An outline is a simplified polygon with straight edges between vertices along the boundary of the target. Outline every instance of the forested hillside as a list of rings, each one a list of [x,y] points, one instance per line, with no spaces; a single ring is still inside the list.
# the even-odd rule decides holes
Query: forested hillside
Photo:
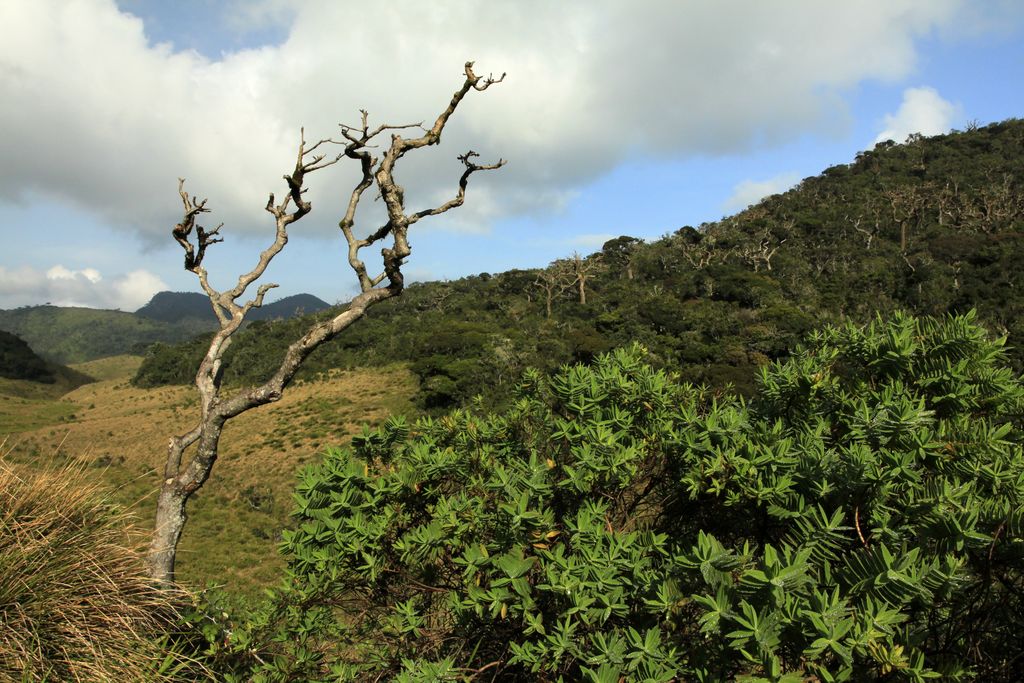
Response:
[[[217,322],[208,297],[204,294],[193,292],[173,292],[166,291],[158,293],[144,306],[136,311],[136,316],[170,323],[198,325],[202,330],[215,329]],[[287,318],[305,313],[314,313],[329,307],[327,303],[310,294],[300,294],[283,298],[254,309],[246,316],[250,320],[269,320]]]
[[[104,357],[126,354],[142,354],[150,344],[158,341],[175,342],[186,340],[201,330],[140,318],[129,312],[73,307],[61,307],[46,305],[0,311],[0,329],[16,334],[27,342],[38,353],[45,358],[60,363],[76,363]]]
[[[650,243],[626,236],[609,241],[598,254],[556,261],[544,269],[516,271],[410,286],[401,299],[374,309],[366,319],[312,356],[302,371],[307,377],[330,368],[408,360],[422,381],[418,401],[429,409],[455,405],[480,392],[497,401],[525,366],[551,369],[565,362],[590,360],[598,353],[636,340],[646,345],[657,364],[679,369],[684,379],[749,391],[757,367],[784,355],[811,326],[834,320],[866,321],[873,313],[904,309],[926,315],[977,308],[981,322],[1009,338],[1011,362],[1020,369],[1024,330],[1021,263],[1024,259],[1024,189],[1013,172],[1024,165],[1024,120],[1009,121],[931,138],[913,137],[903,144],[885,143],[729,218],[696,227],[687,226]],[[286,345],[308,324],[308,319],[255,324],[231,347],[228,380],[267,377]],[[200,339],[180,347],[156,346],[134,380],[141,386],[190,382],[206,343]]]
[[[91,377],[67,367],[46,361],[35,353],[26,342],[17,336],[0,330],[0,378],[11,380],[22,380],[38,384],[55,385],[55,390],[69,390],[93,381]],[[0,386],[0,393],[4,393],[4,388]]]
[[[42,357],[58,363],[76,363],[125,354],[143,354],[149,346],[157,342],[173,344],[183,342],[216,328],[216,320],[207,297],[197,293],[159,292],[150,302],[134,313],[112,310],[45,305],[24,307],[0,311],[0,329],[17,335],[26,341]],[[253,311],[250,320],[278,319],[321,310],[328,306],[325,302],[309,294],[301,294],[280,299]]]

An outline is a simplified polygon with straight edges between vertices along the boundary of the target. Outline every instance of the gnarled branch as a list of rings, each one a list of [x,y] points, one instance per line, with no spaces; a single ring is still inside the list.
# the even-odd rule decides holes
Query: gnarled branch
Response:
[[[209,212],[206,203],[186,194],[183,179],[179,179],[179,191],[184,207],[184,219],[173,228],[173,237],[185,251],[185,268],[196,274],[221,325],[212,339],[194,380],[202,403],[198,423],[186,433],[170,439],[158,505],[156,527],[148,555],[151,576],[165,585],[173,582],[176,547],[186,519],[185,506],[190,496],[205,483],[218,456],[219,440],[226,421],[250,409],[278,400],[308,355],[361,318],[370,306],[402,293],[405,284],[401,268],[411,251],[407,237],[408,227],[424,217],[443,213],[463,204],[469,177],[477,171],[497,169],[505,164],[504,159],[490,165],[476,164],[473,150],[459,157],[464,166],[456,196],[439,206],[407,214],[403,189],[392,176],[396,162],[410,150],[439,143],[443,129],[468,91],[482,91],[505,78],[476,77],[470,61],[464,65],[465,80],[429,129],[417,124],[368,126],[369,114],[363,109],[359,126],[340,125],[342,140],[324,139],[308,146],[302,130],[293,171],[283,176],[288,191],[279,203],[272,192],[264,208],[275,220],[274,240],[260,254],[254,267],[240,276],[234,288],[221,292],[212,287],[202,263],[206,247],[223,240],[218,235],[221,226],[209,231],[196,223],[198,215]],[[306,175],[338,163],[344,157],[358,162],[362,174],[352,190],[339,226],[347,243],[348,261],[359,281],[360,291],[335,317],[314,324],[288,348],[273,376],[262,384],[242,389],[227,398],[221,395],[223,357],[251,308],[258,308],[273,284],[260,285],[254,298],[242,304],[238,302],[250,285],[257,281],[288,242],[288,226],[311,212],[313,206],[305,197]],[[357,237],[355,224],[358,205],[365,191],[376,184],[388,213],[384,224],[364,237]],[[361,249],[390,238],[390,243],[380,249],[383,272],[370,278],[359,253]],[[377,137],[390,132],[390,142],[380,159],[372,153]],[[405,140],[399,131],[418,128],[423,135]],[[342,146],[342,150],[332,157],[321,152],[328,145]],[[184,458],[186,450],[195,447],[191,458]]]

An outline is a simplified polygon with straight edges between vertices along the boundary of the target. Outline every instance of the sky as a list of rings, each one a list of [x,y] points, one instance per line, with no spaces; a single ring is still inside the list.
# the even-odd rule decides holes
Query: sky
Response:
[[[456,156],[473,149],[483,162],[507,159],[505,168],[472,176],[464,207],[414,225],[406,271],[409,281],[453,279],[472,274],[544,266],[555,259],[594,251],[619,234],[649,239],[729,215],[890,138],[902,142],[910,132],[932,135],[1024,115],[1024,3],[1017,0],[862,0],[857,2],[733,0],[398,0],[374,3],[333,0],[0,0],[0,237],[0,308],[52,304],[135,310],[160,290],[201,291],[170,234],[182,211],[176,180],[183,176],[189,193],[208,199],[207,227],[223,222],[224,242],[210,248],[205,261],[214,287],[229,288],[273,238],[273,218],[263,210],[269,192],[284,193],[283,175],[292,169],[302,126],[308,139],[337,137],[338,123],[358,124],[360,108],[369,111],[371,124],[433,122],[463,80],[463,63],[473,59],[478,74],[507,74],[503,83],[465,98],[436,148],[411,152],[395,170],[412,211],[453,197],[461,169]],[[308,177],[313,212],[290,227],[290,242],[262,280],[280,285],[267,300],[307,291],[331,303],[348,299],[357,289],[337,224],[357,171],[344,161]],[[368,193],[357,217],[357,230],[368,233],[384,215]]]

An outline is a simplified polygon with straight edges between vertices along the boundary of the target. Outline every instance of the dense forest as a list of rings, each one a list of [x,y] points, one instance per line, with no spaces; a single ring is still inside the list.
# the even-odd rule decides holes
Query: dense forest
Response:
[[[449,409],[480,393],[490,405],[499,405],[525,367],[552,370],[565,363],[589,361],[602,352],[638,341],[649,350],[651,363],[678,371],[685,380],[751,393],[757,368],[783,356],[813,327],[829,321],[867,321],[875,314],[903,310],[924,315],[977,309],[980,321],[1009,340],[1011,364],[1019,370],[1024,359],[1024,270],[1024,188],[1016,174],[1024,163],[1024,120],[1011,120],[928,138],[913,136],[902,144],[886,142],[733,216],[695,227],[686,226],[649,243],[625,235],[607,242],[599,253],[559,260],[542,269],[513,271],[410,286],[401,298],[376,308],[361,323],[312,355],[300,375],[309,377],[328,369],[408,360],[421,381],[418,402],[429,410]],[[269,376],[285,348],[310,321],[301,318],[290,321],[258,322],[238,338],[228,355],[227,380],[248,381]],[[182,346],[154,345],[134,381],[141,386],[190,382],[207,342],[201,337]]]

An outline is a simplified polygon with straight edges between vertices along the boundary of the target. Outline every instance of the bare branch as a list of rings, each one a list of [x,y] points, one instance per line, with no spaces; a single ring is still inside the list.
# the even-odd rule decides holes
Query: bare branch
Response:
[[[243,308],[243,315],[253,308],[258,308],[262,306],[265,295],[270,290],[279,286],[275,283],[267,283],[259,286],[258,288],[256,297],[252,300],[246,303]]]
[[[439,143],[443,128],[469,90],[482,91],[505,78],[480,78],[472,71],[472,62],[465,63],[463,83],[428,130],[421,123],[400,125],[383,124],[371,129],[367,112],[363,109],[359,126],[340,125],[342,141],[326,138],[308,146],[302,129],[293,171],[283,176],[288,192],[279,202],[272,192],[263,208],[274,217],[275,232],[272,242],[261,252],[253,269],[239,276],[236,286],[222,293],[212,287],[202,263],[206,248],[222,240],[219,236],[220,225],[209,231],[195,223],[199,214],[207,212],[206,203],[184,192],[184,180],[179,180],[179,191],[184,209],[183,219],[173,230],[174,239],[185,249],[186,268],[196,274],[220,322],[220,328],[213,336],[195,378],[201,402],[199,421],[189,432],[170,439],[149,559],[151,576],[163,584],[173,583],[175,552],[186,519],[185,506],[191,495],[205,483],[218,456],[219,440],[227,420],[256,407],[279,400],[308,355],[360,319],[372,305],[401,294],[405,285],[401,267],[411,252],[407,236],[409,226],[426,216],[440,214],[463,204],[469,177],[476,171],[499,169],[506,161],[485,165],[476,163],[473,150],[457,158],[465,165],[456,196],[442,205],[409,215],[405,208],[404,189],[393,179],[394,164],[410,150]],[[262,305],[265,296],[276,284],[260,284],[253,299],[241,305],[237,302],[250,285],[262,277],[270,263],[288,242],[288,226],[309,213],[313,207],[305,197],[306,175],[338,163],[344,157],[358,162],[362,174],[350,193],[348,204],[338,225],[347,243],[348,261],[358,279],[361,291],[332,319],[316,323],[288,348],[273,376],[261,384],[243,389],[226,398],[221,395],[222,367],[225,354],[249,311]],[[387,221],[365,238],[357,238],[355,228],[356,211],[364,192],[375,184],[387,210]],[[380,251],[383,271],[371,278],[360,256],[360,250],[387,239]],[[375,139],[387,132],[392,139],[380,159],[371,152]],[[423,132],[418,138],[403,139],[401,131],[415,128]],[[342,150],[333,157],[322,153],[327,145],[342,145]],[[192,457],[186,461],[183,453],[194,446]]]
[[[190,197],[184,189],[185,178],[178,178],[178,189],[184,208],[183,220],[172,229],[172,235],[185,251],[185,269],[194,272],[200,267],[207,247],[211,244],[224,241],[220,239],[214,239],[213,236],[217,234],[222,224],[211,231],[207,231],[196,222],[198,214],[211,212],[206,207],[206,199],[200,201],[195,197]],[[198,252],[189,240],[193,229],[197,230]]]
[[[463,163],[466,168],[459,180],[459,187],[456,197],[437,207],[420,211],[409,217],[410,225],[427,216],[431,216],[440,214],[462,205],[465,199],[465,194],[469,178],[472,173],[482,170],[495,170],[505,165],[508,161],[500,159],[495,164],[480,165],[475,163],[471,160],[479,155],[471,150],[466,153],[457,157],[459,161]]]

